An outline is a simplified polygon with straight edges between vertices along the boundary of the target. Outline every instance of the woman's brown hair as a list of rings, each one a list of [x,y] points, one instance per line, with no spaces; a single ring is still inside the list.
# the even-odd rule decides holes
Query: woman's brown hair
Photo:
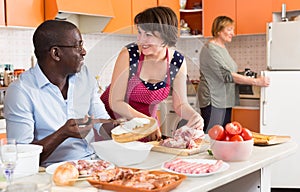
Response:
[[[214,23],[213,21],[211,32],[213,37],[217,37],[218,36],[218,32],[222,31],[226,26],[230,25],[234,25],[234,21],[230,17],[224,16],[217,16],[219,17],[215,18]]]

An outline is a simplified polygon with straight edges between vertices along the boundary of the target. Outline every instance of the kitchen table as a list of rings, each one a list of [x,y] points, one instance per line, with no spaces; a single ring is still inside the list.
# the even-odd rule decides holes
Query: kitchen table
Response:
[[[173,190],[175,192],[196,192],[212,191],[216,192],[220,191],[241,192],[239,191],[248,192],[246,191],[253,192],[259,191],[264,192],[270,192],[270,171],[269,167],[272,163],[277,162],[295,152],[298,146],[293,142],[289,142],[270,146],[254,146],[253,152],[249,160],[240,162],[227,162],[231,166],[226,171],[203,177],[189,177],[181,183],[178,187]],[[159,169],[164,161],[167,161],[177,157],[175,155],[151,151],[149,157],[142,163],[130,167],[145,169]],[[107,191],[105,190],[99,190],[93,187],[86,181],[80,181],[75,184],[75,186],[69,187],[60,187],[53,185],[52,192],[68,192],[81,191],[88,192]],[[213,157],[209,156],[207,152],[203,152],[196,155],[180,157],[183,158],[198,158],[213,159]],[[287,169],[289,168],[287,164]]]

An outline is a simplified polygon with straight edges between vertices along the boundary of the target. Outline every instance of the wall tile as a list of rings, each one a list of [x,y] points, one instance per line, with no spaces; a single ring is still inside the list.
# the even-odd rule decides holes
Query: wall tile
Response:
[[[115,61],[121,49],[127,44],[136,40],[136,36],[130,35],[93,34],[83,34],[84,46],[87,50],[87,54],[85,60],[86,65],[91,69],[91,73],[95,76],[100,74],[100,82],[103,87],[109,85]],[[29,69],[31,66],[31,59],[34,53],[34,49],[32,43],[32,36],[35,30],[28,29],[0,28],[0,64],[6,63],[10,63],[14,65],[14,68],[22,68]],[[245,68],[249,68],[255,72],[259,72],[266,69],[266,58],[265,35],[253,35],[249,36],[240,36],[234,37],[232,42],[226,46],[242,72]],[[188,72],[190,79],[199,79],[199,54],[206,39],[202,38],[195,39],[180,39],[176,45],[176,49],[186,56],[187,62]]]

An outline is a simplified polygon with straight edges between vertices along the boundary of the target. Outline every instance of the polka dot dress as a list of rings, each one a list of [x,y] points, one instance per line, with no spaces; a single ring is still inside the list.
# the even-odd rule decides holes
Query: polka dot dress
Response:
[[[156,118],[156,113],[158,106],[160,102],[168,97],[172,83],[181,66],[184,59],[183,55],[176,51],[174,53],[169,64],[169,68],[166,75],[164,80],[160,82],[156,83],[151,83],[144,81],[139,78],[139,74],[143,60],[143,55],[140,54],[137,44],[133,43],[126,46],[130,57],[129,62],[130,60],[129,76],[125,102],[127,102],[131,107],[144,114]],[[105,105],[106,109],[112,118],[117,118],[120,116],[113,112],[109,107],[109,88],[102,94],[101,99]],[[169,58],[166,60],[169,61]]]

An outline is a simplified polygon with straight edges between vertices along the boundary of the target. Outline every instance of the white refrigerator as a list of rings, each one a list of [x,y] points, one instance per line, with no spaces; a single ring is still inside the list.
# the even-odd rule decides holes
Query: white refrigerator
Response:
[[[274,22],[268,24],[267,37],[267,60],[268,70],[262,72],[262,75],[270,77],[270,86],[261,89],[260,110],[260,133],[282,135],[290,135],[293,141],[298,143],[299,147],[296,153],[272,165],[271,172],[271,188],[300,188],[300,104],[300,21],[296,22]]]

